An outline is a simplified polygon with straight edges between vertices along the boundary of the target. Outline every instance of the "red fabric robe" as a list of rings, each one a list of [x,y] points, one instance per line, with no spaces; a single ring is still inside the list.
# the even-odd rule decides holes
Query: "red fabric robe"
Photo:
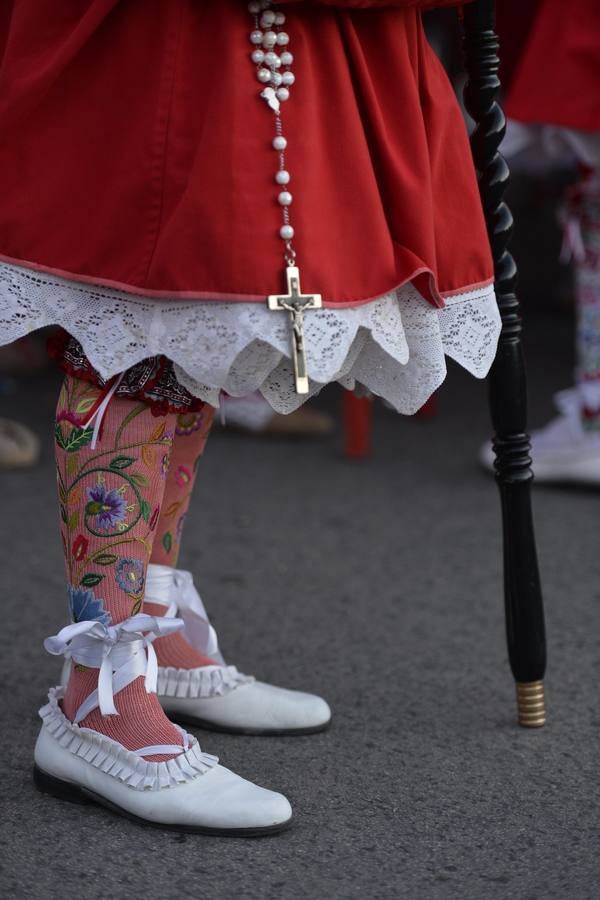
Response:
[[[600,133],[600,0],[572,0],[567,4],[562,0],[542,0],[507,99],[506,111],[511,118],[530,123],[557,125],[582,131]]]
[[[250,56],[252,22],[245,0],[3,0],[0,23],[0,258],[69,277],[153,296],[260,301],[282,287],[281,211],[276,199],[273,117],[262,98]],[[443,295],[492,281],[493,269],[465,128],[449,82],[425,38],[418,9],[447,2],[322,1],[285,3],[297,82],[282,112],[294,201],[291,210],[304,289],[321,292],[327,305],[345,305],[376,298],[412,278],[428,300],[441,306]]]

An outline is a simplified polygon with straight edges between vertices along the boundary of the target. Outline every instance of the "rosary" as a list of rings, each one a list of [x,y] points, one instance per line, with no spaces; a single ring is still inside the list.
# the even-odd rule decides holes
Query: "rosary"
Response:
[[[260,95],[267,103],[275,118],[275,135],[271,145],[278,155],[278,168],[275,175],[275,181],[280,190],[277,199],[282,211],[283,223],[278,233],[284,244],[284,257],[286,268],[287,293],[280,295],[272,295],[267,298],[269,310],[289,312],[292,332],[292,358],[295,375],[295,386],[297,394],[308,394],[309,390],[304,335],[304,314],[306,310],[322,308],[321,294],[302,294],[296,253],[293,247],[294,229],[290,223],[290,208],[293,198],[288,188],[291,177],[285,165],[285,152],[287,145],[281,119],[281,104],[288,100],[295,77],[290,68],[294,58],[288,48],[290,39],[288,34],[282,30],[286,18],[284,14],[271,9],[272,0],[257,0],[248,4],[248,9],[254,20],[254,28],[250,35],[250,42],[254,47],[250,58],[257,68],[257,79],[263,87]]]

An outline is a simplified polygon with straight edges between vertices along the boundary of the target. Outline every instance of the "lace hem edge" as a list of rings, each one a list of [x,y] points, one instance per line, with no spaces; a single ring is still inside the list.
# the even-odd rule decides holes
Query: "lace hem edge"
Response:
[[[413,414],[443,382],[446,374],[445,355],[449,356],[477,378],[484,378],[493,362],[501,324],[492,286],[485,286],[448,297],[444,308],[437,308],[425,301],[413,285],[406,285],[399,291],[352,309],[327,309],[306,315],[306,339],[310,384],[309,395],[295,395],[290,358],[290,336],[288,318],[256,304],[153,301],[55,278],[42,279],[37,273],[0,263],[0,331],[8,342],[46,325],[61,325],[82,347],[91,365],[106,380],[147,360],[167,358],[175,387],[189,393],[190,397],[218,408],[221,392],[240,397],[259,391],[276,412],[289,413],[334,380],[351,389],[359,383],[403,413]]]

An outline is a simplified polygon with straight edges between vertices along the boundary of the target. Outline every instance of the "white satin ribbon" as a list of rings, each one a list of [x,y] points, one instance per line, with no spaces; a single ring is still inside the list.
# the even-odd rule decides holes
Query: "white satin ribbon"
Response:
[[[199,652],[215,660],[221,665],[226,665],[219,648],[217,632],[211,624],[200,596],[194,585],[192,574],[188,571],[175,569],[168,566],[149,564],[147,571],[145,593],[145,601],[155,602],[167,607],[166,616],[180,615],[185,625],[185,635],[191,645]]]
[[[90,426],[95,422],[93,431],[91,443],[90,445],[91,449],[96,449],[103,418],[110,402],[122,381],[125,373],[121,373],[116,379],[113,384],[107,392],[102,402],[98,408],[84,424],[84,429]]]
[[[150,745],[131,751],[142,757],[157,755],[161,755],[173,753],[180,753],[189,749],[190,743],[190,735],[177,725],[174,726],[180,731],[183,743],[182,745],[165,745]]]
[[[140,675],[145,675],[145,688],[148,693],[157,693],[158,662],[152,643],[157,637],[172,633],[182,628],[184,623],[181,619],[150,616],[146,614],[139,614],[112,626],[93,620],[83,621],[66,626],[56,635],[44,640],[44,648],[53,655],[66,655],[76,663],[99,669],[98,689],[91,693],[78,710],[74,722],[79,722],[98,706],[102,715],[118,715],[114,702],[114,695]]]

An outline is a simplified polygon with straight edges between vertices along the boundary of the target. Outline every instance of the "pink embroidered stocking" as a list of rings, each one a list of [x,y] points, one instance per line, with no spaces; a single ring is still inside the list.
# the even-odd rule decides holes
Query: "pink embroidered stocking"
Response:
[[[136,401],[113,397],[104,416],[96,449],[91,449],[92,429],[82,427],[101,395],[101,389],[67,375],[59,397],[55,431],[57,472],[62,538],[67,572],[70,613],[73,621],[96,619],[113,625],[139,612],[143,601],[146,570],[160,513],[176,418],[175,414],[156,418],[147,406]],[[181,734],[166,717],[155,694],[146,693],[143,676],[138,678],[114,696],[119,716],[103,716],[97,708],[79,724],[109,736],[131,750],[159,744],[182,744]],[[76,665],[72,669],[63,703],[64,714],[72,720],[81,704],[97,686],[98,669]],[[155,762],[170,758],[171,755],[146,757]]]
[[[177,415],[170,463],[161,511],[158,520],[151,559],[152,563],[176,567],[185,520],[195,482],[198,464],[203,453],[214,417],[214,408],[206,404],[200,412]],[[178,668],[191,668],[214,664],[213,660],[197,652],[180,633],[157,638],[154,645],[160,665]],[[143,611],[154,616],[164,615],[166,609],[159,604],[145,602]]]

